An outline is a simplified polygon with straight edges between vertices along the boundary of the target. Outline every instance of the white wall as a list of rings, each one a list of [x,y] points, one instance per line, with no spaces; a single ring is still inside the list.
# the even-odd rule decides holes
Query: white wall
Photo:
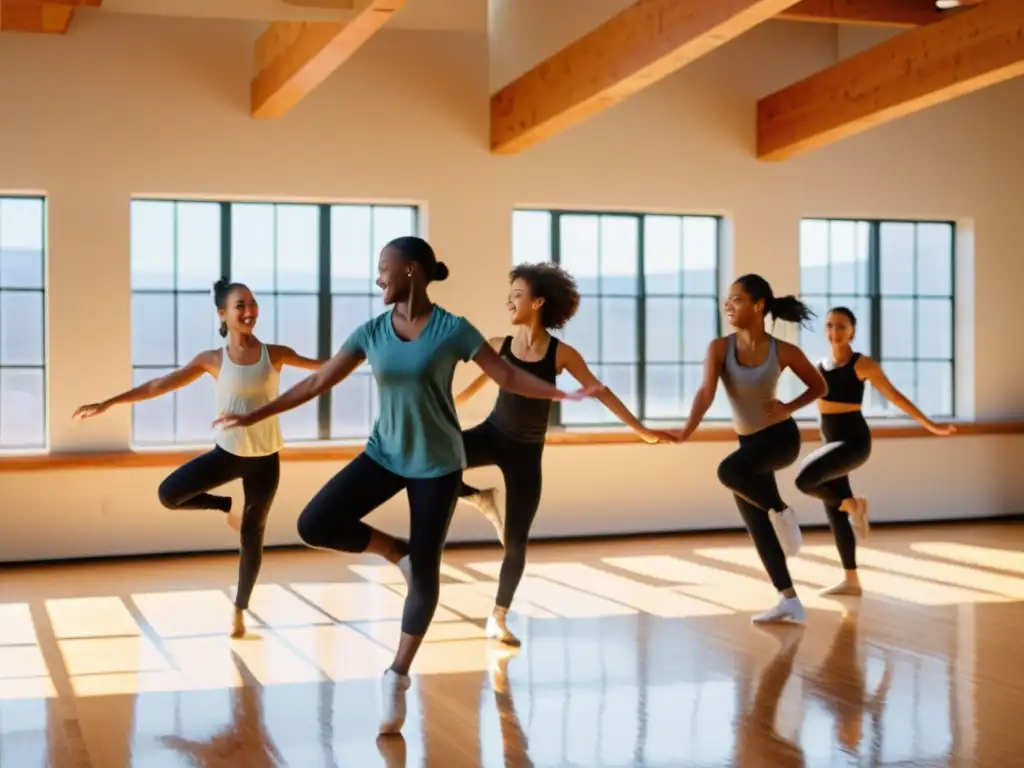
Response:
[[[124,449],[130,441],[128,408],[83,425],[68,420],[75,406],[131,386],[128,199],[140,194],[423,201],[429,236],[453,272],[436,297],[490,334],[502,332],[512,208],[522,204],[724,213],[735,225],[735,271],[761,271],[780,291],[798,291],[798,221],[804,215],[974,218],[976,260],[974,349],[959,349],[962,364],[973,365],[978,418],[1023,417],[1024,357],[1009,354],[1001,322],[1024,277],[1019,245],[1020,202],[1024,187],[1024,81],[1004,84],[786,163],[762,165],[753,159],[755,98],[836,61],[836,30],[820,25],[769,23],[596,119],[518,157],[495,157],[488,154],[488,48],[486,34],[396,31],[382,33],[285,119],[255,122],[247,115],[251,44],[259,29],[246,23],[83,14],[66,38],[0,35],[0,191],[44,191],[49,198],[49,427],[53,450]],[[0,475],[0,560],[231,547],[233,538],[215,515],[160,510],[154,495],[162,470],[97,470]],[[545,496],[536,528],[539,535],[725,527],[739,524],[731,499],[715,482],[715,465],[731,448],[725,443],[677,446],[551,447],[546,458]],[[872,496],[878,519],[945,518],[1024,511],[1024,436],[877,441],[873,460],[855,476],[856,487]],[[295,542],[294,518],[336,467],[330,464],[287,463],[268,534],[270,543]],[[451,527],[453,540],[489,537],[477,515],[462,510]],[[788,497],[806,521],[822,521],[821,508],[792,489],[793,471],[780,476]],[[404,506],[394,502],[372,518],[387,529],[405,532]],[[489,404],[483,397],[471,414],[482,418]]]

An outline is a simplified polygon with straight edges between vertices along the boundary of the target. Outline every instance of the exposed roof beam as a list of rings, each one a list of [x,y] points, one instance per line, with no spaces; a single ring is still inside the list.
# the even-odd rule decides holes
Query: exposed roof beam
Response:
[[[793,4],[794,0],[638,0],[614,17],[513,81],[491,97],[491,151],[502,154],[519,152],[573,126],[636,93],[755,26],[771,18]]]
[[[0,31],[8,31],[47,34],[65,34],[70,24],[76,7],[99,7],[103,0],[55,0],[44,2],[40,0],[0,0]]]
[[[284,115],[357,51],[369,39],[404,5],[406,0],[364,0],[360,4],[358,13],[346,23],[314,22],[274,22],[257,41],[255,52],[257,74],[251,85],[251,109],[253,117],[272,118]]]
[[[1024,74],[1024,3],[1020,0],[988,0],[967,12],[952,14],[949,18],[924,27],[915,28],[759,100],[757,107],[757,154],[760,159],[779,160],[818,148],[884,123],[999,82]]]
[[[780,14],[778,18],[800,21],[908,27],[919,26],[932,23],[948,17],[948,13],[938,9],[932,0],[802,0]]]

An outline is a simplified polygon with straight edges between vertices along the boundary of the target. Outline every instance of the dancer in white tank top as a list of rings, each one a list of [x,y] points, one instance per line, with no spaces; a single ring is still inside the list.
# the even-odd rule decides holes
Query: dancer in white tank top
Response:
[[[217,433],[214,449],[186,463],[165,479],[158,490],[161,503],[169,509],[216,509],[226,514],[229,525],[240,532],[241,552],[232,634],[233,638],[245,635],[244,615],[261,566],[264,530],[279,480],[279,454],[283,441],[277,417],[249,426],[224,429]],[[208,374],[216,379],[217,412],[247,413],[269,403],[278,396],[280,371],[284,364],[308,370],[319,370],[322,361],[303,357],[287,346],[261,344],[253,332],[258,316],[258,304],[247,286],[221,279],[214,285],[214,299],[221,322],[220,333],[227,340],[224,347],[202,352],[182,368],[102,402],[79,407],[74,417],[85,419],[102,414],[113,405],[142,402],[179,389]],[[243,483],[244,501],[241,513],[232,513],[232,497],[209,494],[211,490],[239,478]]]

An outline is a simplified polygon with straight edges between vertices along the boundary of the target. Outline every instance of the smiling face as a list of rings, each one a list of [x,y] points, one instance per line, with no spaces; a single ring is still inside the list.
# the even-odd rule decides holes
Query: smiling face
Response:
[[[229,293],[223,310],[218,310],[218,314],[222,323],[226,324],[229,331],[239,334],[246,335],[252,334],[258,318],[259,312],[258,304],[252,293],[248,288],[240,286],[235,288]]]
[[[728,295],[723,304],[727,320],[732,327],[739,329],[747,329],[763,323],[764,300],[754,301],[741,283],[735,281],[730,287]]]
[[[386,307],[407,299],[411,288],[413,272],[418,269],[418,265],[406,260],[398,250],[388,246],[383,249],[380,255],[378,265],[378,277],[375,284],[383,291],[383,302]]]
[[[836,311],[830,311],[826,317],[825,324],[825,335],[830,344],[834,346],[841,346],[850,344],[855,336],[855,325],[845,313]]]
[[[540,311],[545,299],[533,297],[532,287],[528,281],[521,278],[516,278],[511,282],[507,305],[512,325],[531,325]]]

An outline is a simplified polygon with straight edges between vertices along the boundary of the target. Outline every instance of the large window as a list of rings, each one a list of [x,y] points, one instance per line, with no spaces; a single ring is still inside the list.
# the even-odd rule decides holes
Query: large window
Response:
[[[684,419],[701,379],[702,364],[708,343],[720,333],[719,286],[720,219],[709,216],[519,210],[513,216],[513,263],[556,261],[576,278],[582,298],[579,310],[562,334],[581,354],[598,377],[618,394],[625,404],[644,421]],[[616,418],[595,400],[557,405],[553,415],[561,425],[582,426],[617,422]],[[720,402],[708,416],[722,417]],[[572,387],[571,379],[558,382],[560,386]]]
[[[29,449],[46,447],[45,373],[45,223],[44,200],[39,197],[0,196],[0,449]]]
[[[822,326],[827,309],[838,304],[848,306],[859,318],[854,348],[878,360],[893,383],[931,417],[953,417],[955,400],[954,257],[955,225],[947,222],[924,222],[806,219],[801,222],[800,258],[802,295],[818,314],[814,329],[801,331],[801,344],[813,362],[829,354]],[[901,415],[899,410],[884,401],[877,392],[871,390],[865,406],[870,415]]]
[[[249,285],[261,307],[256,333],[263,342],[289,345],[304,355],[323,359],[331,355],[353,329],[384,309],[375,283],[377,255],[389,239],[417,232],[417,210],[409,206],[345,205],[137,200],[132,202],[132,327],[134,379],[136,384],[178,368],[201,351],[222,345],[211,290],[213,282],[222,276]],[[369,369],[365,366],[332,392],[280,417],[286,441],[362,438],[368,435],[376,414],[376,394]],[[209,377],[166,397],[134,406],[133,442],[154,445],[208,442],[213,438],[214,382]],[[283,391],[309,373],[285,367],[280,382]]]

